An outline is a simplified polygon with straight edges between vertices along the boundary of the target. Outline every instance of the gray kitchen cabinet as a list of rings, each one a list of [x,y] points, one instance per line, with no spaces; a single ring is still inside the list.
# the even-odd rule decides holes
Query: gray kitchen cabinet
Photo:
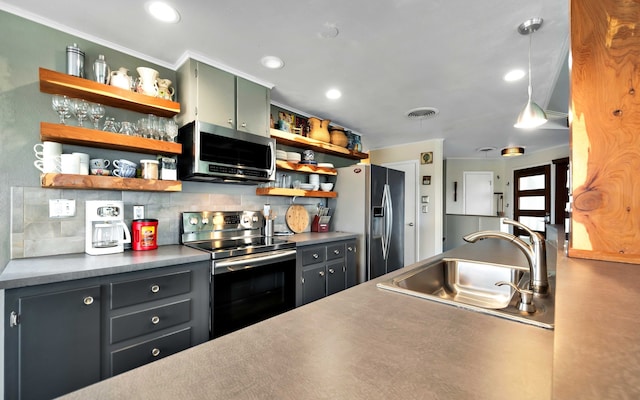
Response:
[[[270,94],[268,88],[195,60],[189,59],[177,70],[177,98],[183,108],[179,117],[180,125],[197,120],[253,134],[269,137],[270,131],[269,121],[270,107]]]
[[[329,242],[325,245],[303,246],[298,249],[297,261],[300,272],[300,282],[296,296],[296,304],[300,306],[338,292],[354,285],[356,273],[355,240]]]
[[[5,315],[10,317],[5,329],[5,399],[53,398],[69,392],[186,349],[209,339],[209,286],[210,264],[206,261],[73,281],[5,290]]]
[[[100,361],[101,291],[97,281],[45,285],[12,290],[7,290],[5,296],[5,315],[9,317],[8,328],[5,324],[5,399],[39,399],[56,397],[99,381],[101,377]]]

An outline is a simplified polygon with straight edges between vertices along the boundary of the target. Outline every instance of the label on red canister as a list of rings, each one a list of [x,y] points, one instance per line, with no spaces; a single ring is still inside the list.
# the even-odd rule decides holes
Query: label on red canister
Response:
[[[156,241],[155,240],[156,229],[155,226],[144,226],[140,228],[141,232],[141,247],[151,247],[155,246]]]

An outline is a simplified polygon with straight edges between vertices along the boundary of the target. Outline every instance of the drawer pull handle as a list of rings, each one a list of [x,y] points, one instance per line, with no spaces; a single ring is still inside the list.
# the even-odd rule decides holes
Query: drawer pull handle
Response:
[[[350,253],[351,252],[353,251],[353,247],[347,247],[347,249]]]
[[[92,296],[88,296],[83,299],[83,303],[86,305],[91,305],[94,301],[93,297]]]
[[[160,354],[160,350],[157,348],[153,348],[151,352],[152,356],[155,357],[159,356]]]
[[[152,285],[151,288],[151,292],[153,293],[157,293],[161,290],[160,289],[159,285]]]
[[[314,253],[312,257],[315,259],[318,259],[319,257],[320,256],[316,253]]]
[[[336,271],[332,268],[331,268],[328,270],[330,274],[334,274],[335,272]]]
[[[247,126],[246,122],[243,122],[241,125],[241,127],[246,128]]]
[[[233,119],[229,118],[227,122],[228,122],[229,125],[233,125]]]
[[[158,316],[154,316],[151,318],[151,322],[155,325],[159,323],[160,322],[160,318]]]
[[[319,274],[320,277],[324,277],[325,276],[325,272],[324,271],[320,271]]]
[[[334,252],[334,254],[339,255],[340,253],[341,252],[337,249],[335,249]]]

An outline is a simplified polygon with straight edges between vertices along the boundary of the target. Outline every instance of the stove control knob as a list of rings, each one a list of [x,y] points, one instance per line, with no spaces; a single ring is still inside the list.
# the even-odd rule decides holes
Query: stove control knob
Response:
[[[205,217],[206,218],[202,218],[202,221],[201,221],[203,225],[207,225],[209,223],[209,219]]]
[[[253,222],[258,222],[258,220],[259,220],[257,215],[254,215],[252,219]]]
[[[188,222],[189,222],[190,225],[197,225],[199,221],[197,217],[190,217]]]

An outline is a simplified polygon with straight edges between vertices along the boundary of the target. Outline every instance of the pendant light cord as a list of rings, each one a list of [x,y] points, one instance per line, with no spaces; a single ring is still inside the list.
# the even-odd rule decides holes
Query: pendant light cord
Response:
[[[532,38],[533,34],[535,31],[530,28],[529,39],[528,62],[528,77],[529,75],[528,84],[528,91],[529,101],[531,101],[532,95],[532,80],[531,59],[531,54]]]

